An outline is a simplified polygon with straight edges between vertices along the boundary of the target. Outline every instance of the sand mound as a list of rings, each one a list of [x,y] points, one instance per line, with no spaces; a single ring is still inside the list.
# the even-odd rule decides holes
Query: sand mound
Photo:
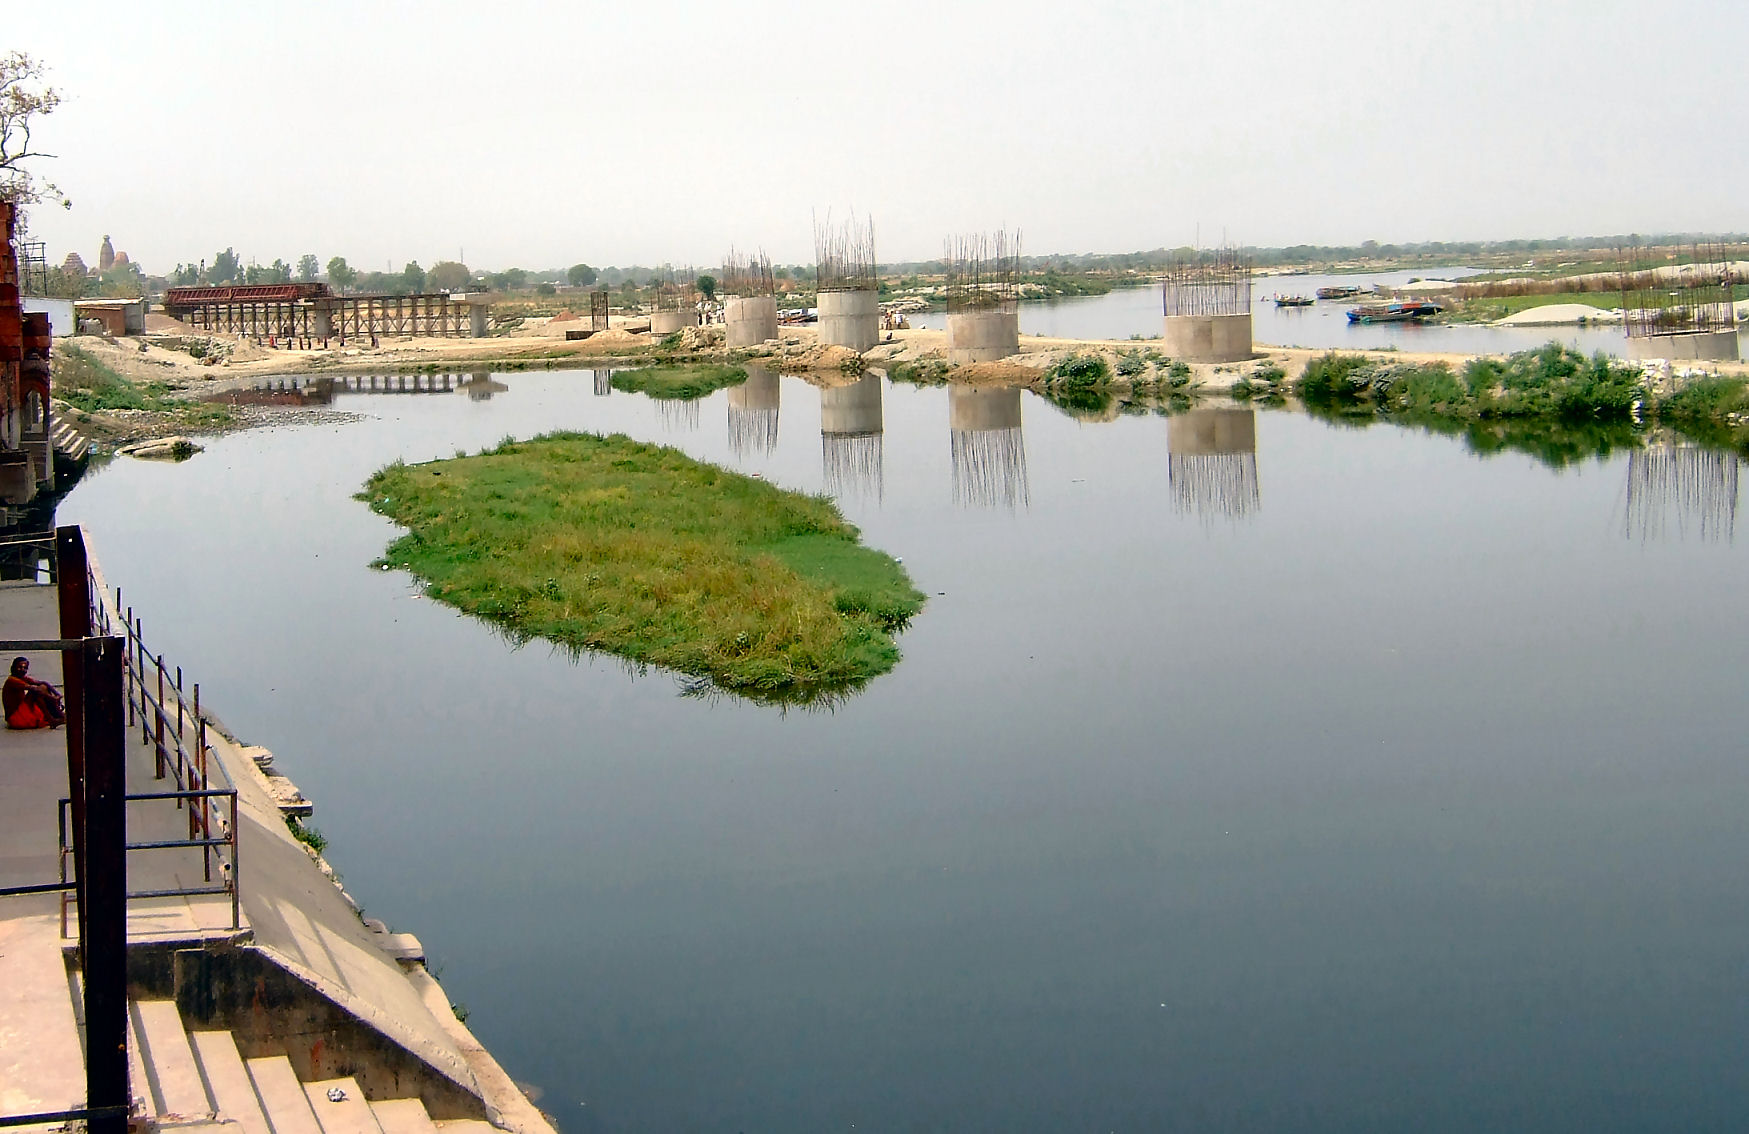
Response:
[[[145,318],[144,327],[147,334],[173,334],[178,335],[195,334],[193,328],[179,320],[161,313],[148,313]]]
[[[840,370],[860,365],[861,357],[858,353],[845,347],[836,345],[816,346],[809,347],[792,346],[785,348],[781,355],[774,363],[775,368],[785,371]]]
[[[1526,309],[1498,321],[1495,325],[1512,326],[1542,326],[1575,325],[1590,323],[1612,324],[1622,322],[1619,312],[1611,312],[1585,304],[1549,304]]]
[[[1026,385],[1041,377],[1041,369],[1014,362],[1004,360],[1000,361],[968,364],[954,369],[950,375],[950,380],[956,383],[975,385]]]
[[[612,328],[597,333],[588,340],[593,343],[632,343],[640,340],[640,334],[621,328]]]

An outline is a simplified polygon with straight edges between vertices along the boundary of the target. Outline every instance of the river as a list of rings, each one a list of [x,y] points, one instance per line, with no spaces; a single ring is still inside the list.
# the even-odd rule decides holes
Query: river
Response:
[[[1417,351],[1468,354],[1505,353],[1536,348],[1555,340],[1589,355],[1600,350],[1615,357],[1625,355],[1626,337],[1621,326],[1504,327],[1475,324],[1350,324],[1344,313],[1359,301],[1319,301],[1309,308],[1277,308],[1273,299],[1278,294],[1311,296],[1323,286],[1356,285],[1367,289],[1379,284],[1399,286],[1417,278],[1460,279],[1476,270],[1459,268],[1350,275],[1312,275],[1257,277],[1253,282],[1253,336],[1258,345],[1320,349]],[[1122,340],[1137,336],[1158,338],[1162,333],[1162,301],[1159,286],[1117,289],[1104,295],[1019,304],[1021,334],[1073,339]],[[913,327],[939,329],[945,327],[945,312],[909,315]],[[1749,342],[1742,342],[1742,355],[1749,358]]]
[[[1735,1129],[1749,1110],[1744,974],[1749,963],[1749,767],[1735,710],[1749,664],[1744,550],[1735,546],[1736,458],[1668,447],[1552,469],[1518,452],[1478,458],[1458,440],[1384,425],[1343,429],[1285,409],[1079,423],[1029,394],[868,384],[841,395],[767,375],[680,411],[605,388],[586,371],[483,376],[462,394],[341,395],[334,406],[359,416],[222,436],[180,466],[118,459],[72,491],[58,519],[82,524],[149,635],[244,739],[267,745],[311,799],[333,863],[370,914],[420,937],[471,1027],[567,1131]],[[806,491],[832,491],[871,544],[900,556],[928,598],[895,671],[829,712],[682,696],[673,675],[508,644],[488,627],[423,598],[403,573],[368,569],[396,532],[352,496],[382,463],[426,460],[556,428],[626,431]]]

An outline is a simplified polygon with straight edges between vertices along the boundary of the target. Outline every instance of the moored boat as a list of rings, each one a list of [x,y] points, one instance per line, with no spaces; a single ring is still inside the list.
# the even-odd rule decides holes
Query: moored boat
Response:
[[[1317,299],[1342,299],[1351,298],[1361,293],[1363,289],[1359,286],[1349,285],[1319,287],[1315,292]]]
[[[1404,301],[1385,304],[1365,305],[1351,309],[1347,313],[1347,320],[1352,323],[1371,324],[1375,323],[1417,321],[1440,314],[1444,309],[1439,305],[1423,301]]]
[[[1314,300],[1303,295],[1283,296],[1278,295],[1274,299],[1275,306],[1279,308],[1287,308],[1308,307],[1313,305]]]

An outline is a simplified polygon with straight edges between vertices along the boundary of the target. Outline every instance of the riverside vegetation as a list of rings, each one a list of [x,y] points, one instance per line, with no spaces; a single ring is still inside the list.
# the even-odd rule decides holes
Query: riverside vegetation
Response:
[[[496,624],[519,642],[540,637],[577,651],[598,650],[691,675],[701,684],[761,699],[806,703],[853,690],[894,666],[900,656],[892,635],[903,629],[925,601],[896,559],[858,543],[858,533],[827,499],[796,493],[621,435],[554,433],[526,441],[507,440],[491,451],[418,465],[392,464],[373,475],[360,499],[409,530],[389,547],[381,563],[406,568],[427,584],[429,595]]]
[[[1331,352],[1311,360],[1293,389],[1310,412],[1325,419],[1353,424],[1385,420],[1463,436],[1474,451],[1486,453],[1505,448],[1526,450],[1555,466],[1637,445],[1649,425],[1662,424],[1707,444],[1749,449],[1749,383],[1740,377],[1703,377],[1661,397],[1640,369],[1600,354],[1590,358],[1554,342],[1544,347],[1505,357],[1472,359],[1458,371],[1445,363],[1396,363]]]

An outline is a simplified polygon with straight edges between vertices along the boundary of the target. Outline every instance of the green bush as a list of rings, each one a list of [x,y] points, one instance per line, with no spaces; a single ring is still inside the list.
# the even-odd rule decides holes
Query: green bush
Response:
[[[1110,376],[1110,368],[1103,356],[1075,354],[1063,359],[1051,369],[1050,374],[1067,389],[1087,389],[1105,382]]]

